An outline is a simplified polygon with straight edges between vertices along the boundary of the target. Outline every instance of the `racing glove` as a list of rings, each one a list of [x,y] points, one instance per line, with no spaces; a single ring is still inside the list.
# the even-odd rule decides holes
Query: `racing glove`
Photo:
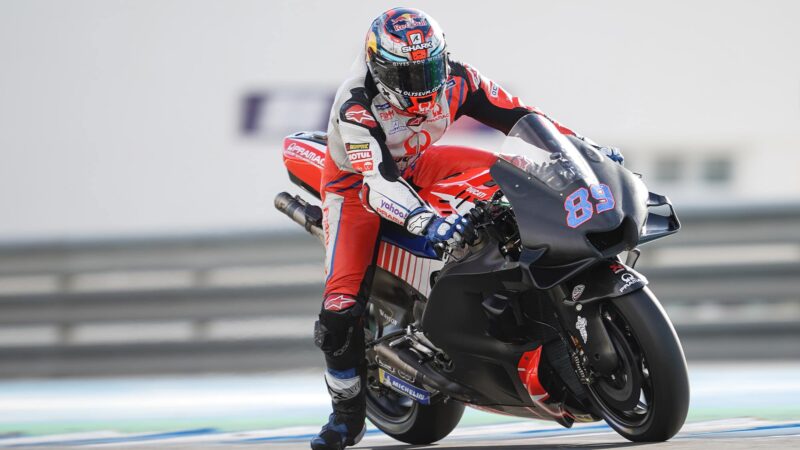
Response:
[[[617,163],[623,166],[624,157],[618,148],[602,146],[597,149],[605,154],[608,158]]]
[[[610,159],[618,164],[623,165],[624,161],[624,157],[619,149],[615,147],[607,146],[602,146],[598,144],[589,138],[584,136],[576,135],[570,137],[580,140],[591,146],[605,155]]]
[[[472,224],[468,219],[458,214],[452,214],[446,217],[440,217],[426,208],[419,208],[411,212],[406,222],[406,229],[413,234],[425,236],[428,241],[435,245],[443,243],[449,246],[462,246],[471,238],[474,233]]]

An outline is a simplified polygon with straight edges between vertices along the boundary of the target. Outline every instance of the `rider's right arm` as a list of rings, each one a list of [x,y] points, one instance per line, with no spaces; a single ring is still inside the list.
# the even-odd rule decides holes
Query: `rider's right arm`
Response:
[[[416,223],[426,216],[425,225],[433,215],[425,203],[400,175],[398,168],[385,143],[385,134],[373,116],[367,102],[361,101],[355,95],[340,107],[337,119],[337,123],[349,164],[354,171],[363,175],[363,186],[361,192],[361,200],[366,208],[386,219],[403,226],[416,234],[423,234],[425,227],[415,227],[407,221],[413,215],[412,222]]]

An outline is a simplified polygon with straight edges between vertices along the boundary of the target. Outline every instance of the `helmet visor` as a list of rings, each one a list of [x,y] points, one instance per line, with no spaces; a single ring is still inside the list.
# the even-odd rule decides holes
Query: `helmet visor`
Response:
[[[377,57],[373,62],[372,67],[374,76],[386,87],[405,97],[420,97],[430,95],[440,89],[446,81],[447,75],[447,62],[446,53],[442,52],[438,55],[419,61],[390,62]]]

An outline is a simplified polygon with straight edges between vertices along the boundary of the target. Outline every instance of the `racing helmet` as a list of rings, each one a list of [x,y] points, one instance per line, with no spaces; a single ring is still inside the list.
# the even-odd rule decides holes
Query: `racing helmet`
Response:
[[[448,75],[448,66],[445,37],[438,23],[425,13],[419,10],[410,8],[394,8],[382,14],[374,20],[366,37],[366,64],[380,93],[395,107],[408,113],[424,115],[434,107],[445,86]]]

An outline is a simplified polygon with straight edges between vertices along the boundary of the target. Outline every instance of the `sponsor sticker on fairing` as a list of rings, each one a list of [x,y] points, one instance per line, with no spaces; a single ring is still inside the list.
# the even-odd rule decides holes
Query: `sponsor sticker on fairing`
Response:
[[[585,289],[585,285],[581,284],[575,286],[572,292],[571,296],[573,301],[577,301],[580,298],[583,293]]]
[[[381,383],[389,387],[397,392],[410,398],[421,404],[426,405],[430,404],[430,392],[406,382],[386,372],[381,368],[379,368],[379,378]]]
[[[584,343],[588,343],[588,334],[587,327],[588,323],[587,319],[579,315],[576,322],[575,327],[579,332]]]
[[[396,326],[398,325],[398,321],[394,317],[392,312],[390,311],[387,312],[380,308],[378,308],[379,315],[384,319],[383,324],[385,326],[392,325]]]
[[[625,266],[619,263],[611,263],[609,267],[611,271],[615,274],[618,274],[626,270]]]
[[[485,198],[488,194],[474,187],[470,186],[467,187],[467,192],[471,194],[480,199],[481,199]]]
[[[284,156],[287,157],[301,159],[305,160],[319,167],[323,167],[324,161],[322,153],[298,144],[292,141],[284,150]]]
[[[619,277],[624,283],[619,289],[619,293],[623,293],[634,285],[643,282],[630,272],[625,272]]]

